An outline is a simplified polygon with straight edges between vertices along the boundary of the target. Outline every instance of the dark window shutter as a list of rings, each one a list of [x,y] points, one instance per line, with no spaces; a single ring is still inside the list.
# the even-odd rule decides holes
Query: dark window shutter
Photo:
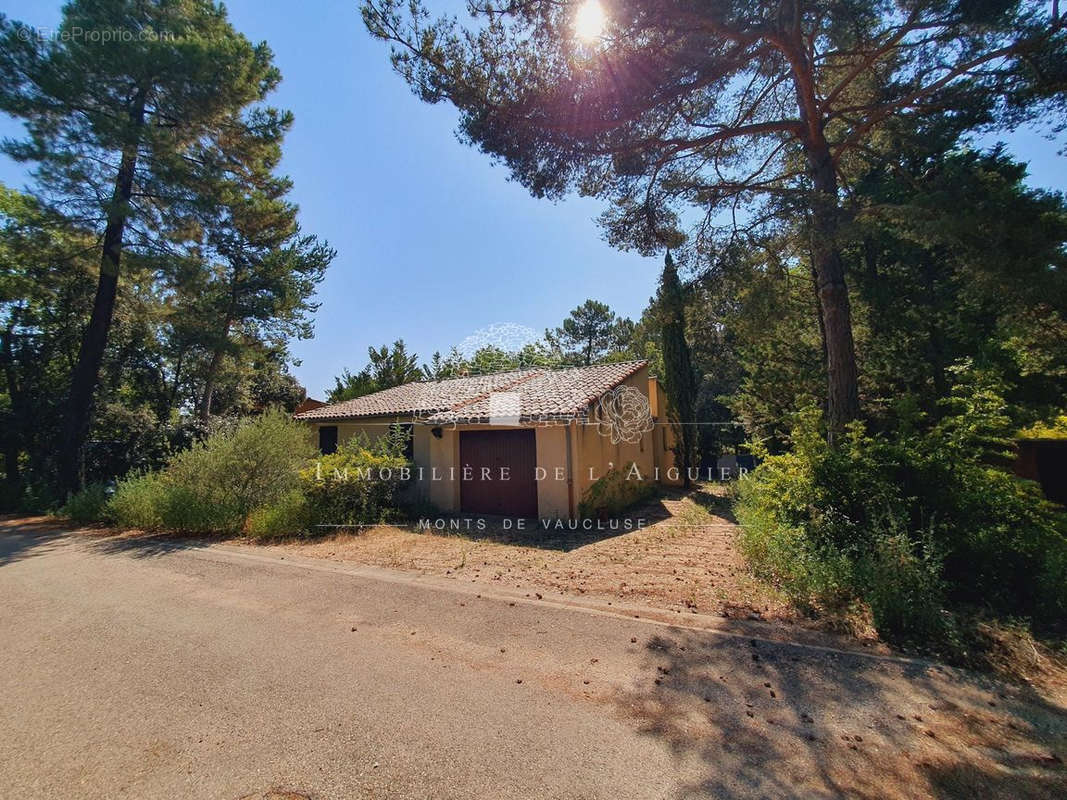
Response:
[[[319,426],[319,449],[321,453],[325,455],[335,453],[337,449],[338,439],[338,427],[335,425],[331,426]]]

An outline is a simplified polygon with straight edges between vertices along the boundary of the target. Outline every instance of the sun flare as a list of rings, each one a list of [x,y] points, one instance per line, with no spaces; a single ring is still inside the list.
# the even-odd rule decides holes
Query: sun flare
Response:
[[[592,41],[598,39],[601,35],[605,26],[606,18],[603,8],[598,0],[587,0],[578,8],[574,21],[575,34],[584,41]]]

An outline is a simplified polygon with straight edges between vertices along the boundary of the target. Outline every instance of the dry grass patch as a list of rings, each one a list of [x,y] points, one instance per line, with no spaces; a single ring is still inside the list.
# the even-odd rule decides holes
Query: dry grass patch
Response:
[[[676,492],[650,502],[615,521],[617,526],[590,530],[559,528],[528,521],[524,531],[498,520],[486,520],[484,528],[433,531],[387,526],[370,528],[358,533],[340,533],[321,539],[275,545],[310,556],[437,575],[526,590],[537,590],[647,604],[684,613],[718,614],[766,619],[796,617],[795,612],[769,589],[751,577],[735,546],[736,525],[729,516],[727,499],[711,488],[685,495]]]

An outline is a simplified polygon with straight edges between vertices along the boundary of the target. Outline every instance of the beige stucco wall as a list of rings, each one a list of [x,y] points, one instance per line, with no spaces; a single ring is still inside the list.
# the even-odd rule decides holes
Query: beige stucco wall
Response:
[[[655,425],[635,442],[612,442],[610,436],[602,435],[595,416],[595,402],[591,408],[589,421],[535,426],[537,466],[541,468],[538,477],[538,513],[541,518],[570,518],[590,485],[605,475],[612,466],[621,468],[632,462],[636,464],[644,480],[656,480],[656,467],[660,467],[659,479],[663,483],[666,466],[673,465],[673,454],[668,449],[673,440],[665,416],[665,396],[654,380],[650,381],[647,368],[643,368],[623,382],[649,397]],[[458,512],[461,505],[460,489],[459,436],[463,430],[486,430],[484,425],[450,427],[442,425],[440,438],[433,436],[431,426],[417,423],[414,427],[414,456],[419,495],[443,512]],[[361,432],[372,440],[386,433],[390,424],[412,422],[409,416],[382,416],[347,422],[316,421],[310,424],[316,430],[322,425],[337,424],[339,443]]]
[[[645,433],[635,442],[620,441],[613,443],[610,436],[602,434],[598,421],[596,404],[592,406],[588,422],[578,425],[575,446],[575,461],[576,465],[575,488],[576,506],[591,485],[605,475],[612,467],[623,468],[632,461],[637,467],[643,480],[653,481],[655,477],[654,438],[658,426]],[[639,370],[623,382],[645,395],[649,396],[649,384],[648,371],[646,367]]]
[[[540,469],[538,473],[538,513],[541,518],[554,518],[567,519],[571,517],[573,469],[568,473],[568,442],[573,442],[574,423],[567,425],[542,426],[536,429],[536,448],[537,464]]]
[[[460,508],[460,475],[458,471],[459,453],[459,431],[453,427],[442,427],[440,438],[434,437],[429,426],[420,426],[427,430],[429,437],[429,458],[425,478],[429,483],[428,495],[431,504],[443,512],[457,512]]]

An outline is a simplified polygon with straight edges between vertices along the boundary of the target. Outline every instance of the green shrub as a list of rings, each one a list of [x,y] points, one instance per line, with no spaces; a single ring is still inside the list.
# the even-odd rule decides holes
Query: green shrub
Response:
[[[779,490],[786,488],[782,473],[769,469],[738,482],[735,510],[741,527],[739,542],[742,552],[759,576],[778,586],[794,604],[809,612],[827,608],[837,610],[842,608],[854,597],[852,564],[843,554],[831,548],[817,545],[800,519],[788,524],[784,521],[776,502]],[[772,482],[776,485],[774,489],[768,487]]]
[[[314,452],[307,428],[279,411],[270,411],[260,416],[220,430],[172,458],[164,470],[135,477],[121,482],[110,505],[111,513],[120,524],[145,529],[163,528],[183,532],[216,533],[237,533],[253,511],[277,503],[299,487],[299,471]]]
[[[90,523],[106,521],[110,518],[108,511],[109,493],[106,484],[95,483],[89,485],[71,497],[62,507],[59,514],[79,523]]]
[[[855,567],[855,580],[871,610],[873,621],[877,629],[889,633],[894,639],[918,644],[939,640],[944,634],[944,589],[939,555],[931,539],[917,546],[906,531],[896,532],[891,529],[874,532],[870,554],[860,559]]]
[[[167,481],[174,489],[172,501],[164,511],[164,525],[173,529],[230,532],[238,531],[253,510],[276,502],[299,485],[298,470],[314,453],[307,428],[280,411],[269,411],[261,416],[210,436],[174,457],[164,470]]]
[[[128,477],[118,482],[116,489],[108,504],[107,513],[117,524],[123,527],[145,530],[154,530],[163,527],[163,511],[166,505],[168,492],[161,473],[145,473]]]
[[[249,516],[246,527],[247,533],[254,538],[265,539],[307,534],[313,532],[313,511],[301,490],[293,490],[271,505],[253,511]]]
[[[1006,439],[1006,424],[994,399],[985,391],[954,399],[951,413],[927,431],[902,429],[893,436],[868,434],[857,422],[835,449],[828,446],[819,430],[817,410],[806,413],[795,428],[792,452],[769,457],[740,485],[737,512],[742,526],[741,547],[754,567],[802,605],[830,608],[859,597],[870,605],[878,629],[891,638],[914,640],[938,636],[945,601],[985,606],[1002,615],[1025,616],[1044,626],[1062,625],[1067,616],[1067,515],[1043,500],[1037,487],[996,467]]]
[[[300,472],[301,487],[309,507],[313,509],[313,524],[334,525],[371,524],[386,521],[396,510],[396,499],[402,487],[410,478],[410,464],[402,455],[403,441],[394,436],[382,437],[373,445],[368,444],[366,437],[358,436],[338,447],[335,453],[322,456]]]
[[[647,499],[655,493],[655,488],[651,481],[636,477],[633,461],[620,468],[609,469],[605,474],[586,489],[579,504],[578,513],[581,518],[607,519]]]

